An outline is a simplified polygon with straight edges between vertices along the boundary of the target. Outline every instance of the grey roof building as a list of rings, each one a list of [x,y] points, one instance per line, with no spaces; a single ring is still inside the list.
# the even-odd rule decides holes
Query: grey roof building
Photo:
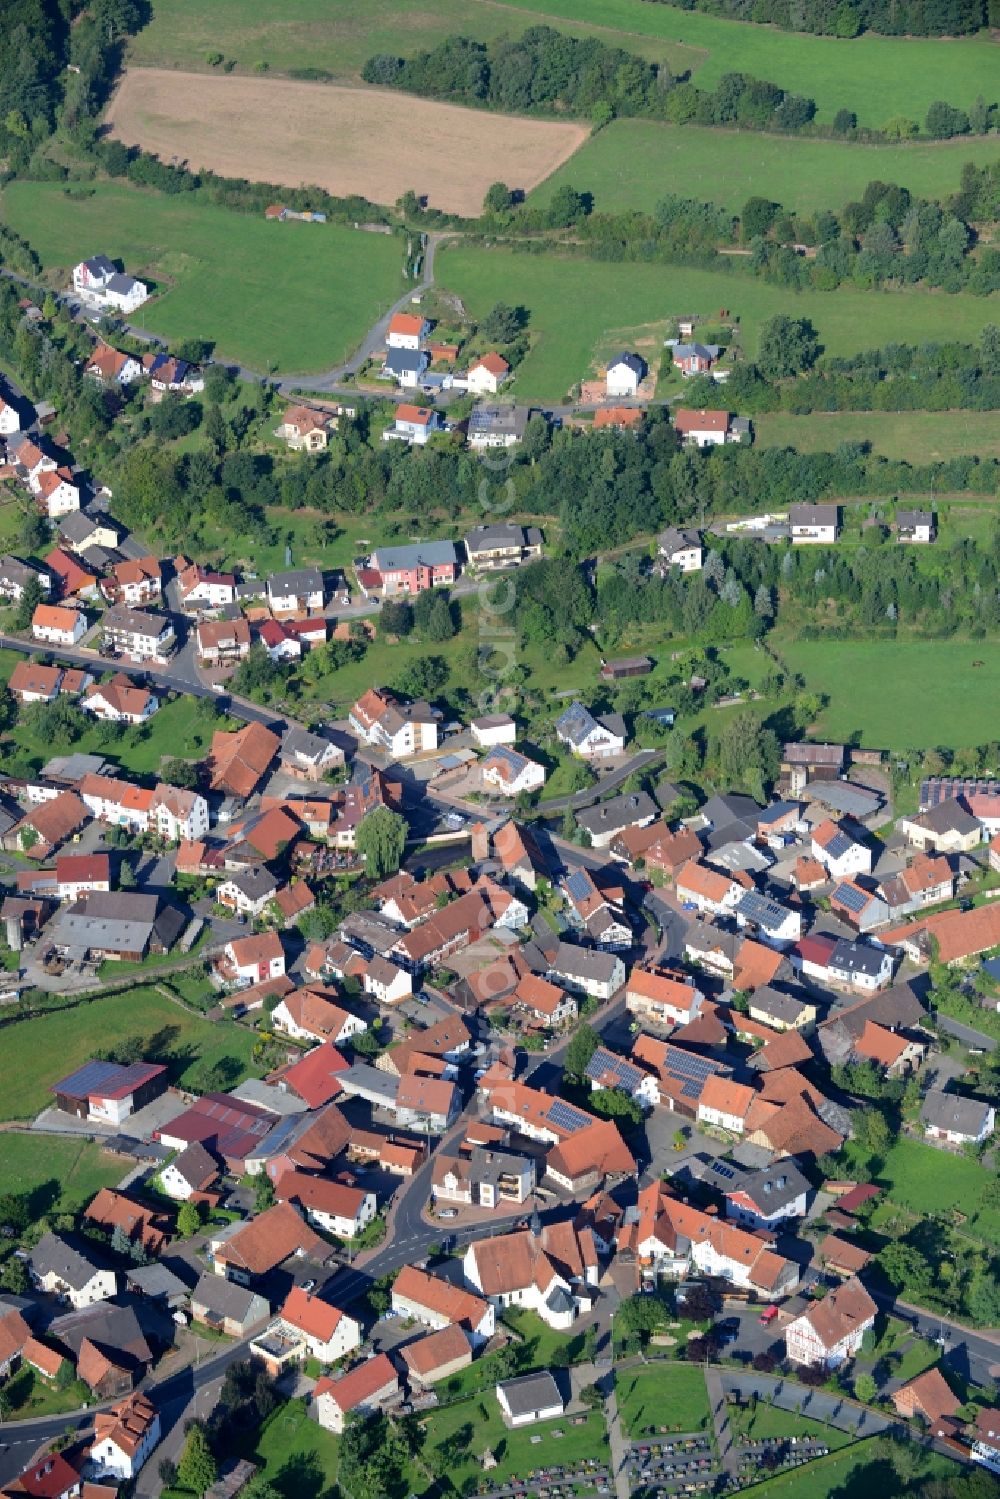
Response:
[[[50,1274],[56,1276],[73,1290],[82,1290],[99,1270],[106,1268],[103,1263],[56,1234],[46,1233],[31,1252],[29,1261],[32,1272],[39,1280]]]
[[[268,899],[278,890],[278,880],[266,869],[260,865],[230,873],[224,882],[227,885],[233,885],[249,901],[253,903]]]
[[[497,405],[478,405],[472,411],[468,420],[468,436],[470,441],[496,439],[514,442],[522,440],[530,414],[529,408]]]
[[[753,998],[753,1010],[764,1016],[766,1020],[788,1028],[798,1028],[806,1011],[815,1008],[806,999],[777,989],[771,985],[764,985],[754,991]]]
[[[267,594],[270,599],[294,596],[298,597],[323,592],[323,579],[321,571],[317,568],[302,568],[274,574],[268,577],[266,586]]]
[[[207,1273],[201,1276],[191,1294],[192,1311],[196,1318],[207,1322],[209,1326],[228,1327],[244,1331],[267,1318],[270,1312],[269,1303],[263,1296],[221,1276]],[[235,1228],[242,1228],[243,1224],[235,1224]]]
[[[613,981],[621,960],[614,954],[581,947],[572,943],[560,942],[551,965],[551,970],[554,974],[583,983],[588,982],[607,984]],[[342,1081],[346,1074],[340,1072],[337,1077]]]
[[[426,369],[429,363],[429,356],[427,351],[393,347],[386,351],[383,368],[395,376],[413,373],[419,375]]]
[[[498,1400],[513,1424],[524,1424],[565,1410],[565,1403],[553,1375],[548,1371],[541,1371],[499,1383],[496,1388]]]
[[[993,1106],[984,1100],[966,1098],[937,1089],[930,1089],[926,1095],[921,1110],[921,1122],[929,1132],[959,1137],[968,1140],[980,1140],[992,1130],[995,1114]]]
[[[371,561],[373,566],[383,573],[395,570],[407,570],[421,566],[434,567],[457,565],[457,554],[455,544],[448,539],[410,544],[397,547],[381,547],[372,553]]]
[[[593,837],[597,837],[604,841],[626,828],[645,824],[654,821],[658,815],[659,809],[651,797],[645,792],[624,794],[578,812],[576,816],[576,822]]]
[[[158,895],[132,891],[93,891],[77,899],[57,917],[51,931],[52,940],[59,949],[72,956],[85,957],[88,953],[137,954],[141,956],[148,950],[168,951],[183,931],[188,917],[174,907],[161,903]]]
[[[791,1159],[785,1157],[760,1170],[749,1171],[733,1180],[726,1193],[727,1201],[735,1198],[735,1215],[739,1216],[739,1196],[746,1198],[749,1207],[761,1218],[792,1216],[789,1211],[811,1190],[809,1182]]]

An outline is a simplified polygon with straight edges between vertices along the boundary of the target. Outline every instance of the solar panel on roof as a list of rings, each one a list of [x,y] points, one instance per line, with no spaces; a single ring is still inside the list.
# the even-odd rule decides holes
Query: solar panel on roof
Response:
[[[591,1121],[589,1116],[560,1099],[555,1099],[549,1109],[548,1115],[551,1122],[558,1128],[573,1131],[584,1127]]]
[[[571,897],[576,900],[586,900],[591,892],[590,882],[585,872],[581,870],[575,870],[567,877],[566,886]]]
[[[858,914],[864,910],[870,899],[867,893],[859,888],[849,884],[840,885],[834,890],[832,898],[851,912]]]
[[[712,1162],[712,1169],[725,1180],[732,1180],[735,1176],[735,1169],[717,1160]]]
[[[681,1091],[682,1096],[694,1099],[699,1098],[701,1091],[701,1085],[697,1082],[690,1080],[683,1082],[680,1092]]]

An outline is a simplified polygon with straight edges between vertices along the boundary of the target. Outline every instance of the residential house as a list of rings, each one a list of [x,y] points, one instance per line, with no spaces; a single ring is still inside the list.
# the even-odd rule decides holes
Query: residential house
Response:
[[[436,1155],[432,1183],[432,1192],[436,1202],[455,1203],[491,1209],[523,1204],[534,1190],[536,1183],[536,1163],[532,1157],[477,1145],[469,1153],[456,1156]]]
[[[173,625],[167,617],[129,608],[123,605],[113,605],[104,614],[101,621],[103,645],[108,652],[126,657],[134,661],[149,661],[165,666],[176,643]]]
[[[626,1008],[643,1021],[651,1021],[658,1025],[671,1028],[686,1025],[698,1016],[704,997],[692,979],[660,969],[647,969],[637,965],[630,970],[626,986]]]
[[[698,342],[675,344],[672,350],[672,363],[681,373],[683,377],[688,378],[702,374],[707,374],[718,360],[722,351],[718,345],[705,345]]]
[[[352,1415],[358,1418],[368,1417],[398,1402],[401,1397],[400,1380],[395,1368],[385,1352],[370,1356],[336,1379],[325,1376],[318,1381],[313,1391],[313,1401],[319,1425],[339,1435],[343,1433],[346,1416]]]
[[[624,351],[608,364],[606,374],[606,393],[609,398],[635,397],[647,371],[647,366],[640,356]]]
[[[382,374],[392,377],[401,388],[415,388],[420,382],[430,363],[430,357],[426,350],[391,348],[387,351],[382,367]]]
[[[421,340],[429,334],[431,325],[422,315],[399,312],[393,315],[389,322],[386,337],[386,343],[389,348],[408,349],[415,350],[419,348]]]
[[[402,704],[394,696],[383,690],[371,688],[354,704],[349,715],[350,728],[365,744],[382,749],[393,759],[407,758],[438,748],[438,721],[425,703]]]
[[[870,874],[872,866],[872,853],[870,848],[852,838],[839,824],[827,819],[814,829],[811,842],[812,856],[824,866],[831,878],[838,880],[846,880],[857,874]]]
[[[35,579],[44,595],[50,594],[52,586],[51,574],[38,566],[10,554],[0,555],[0,598],[13,603],[19,603],[29,579]]]
[[[382,434],[382,441],[399,440],[413,445],[424,445],[435,432],[442,430],[442,420],[440,414],[436,409],[401,403],[396,407],[394,425],[385,429]]]
[[[608,1089],[620,1091],[647,1110],[654,1108],[659,1101],[659,1091],[655,1076],[617,1054],[602,1046],[597,1046],[587,1064],[584,1075],[591,1085],[591,1092],[599,1092]]]
[[[32,635],[35,640],[52,645],[73,647],[81,640],[87,629],[87,620],[82,611],[72,607],[40,603],[34,610],[31,625]]]
[[[201,1200],[217,1180],[220,1173],[219,1164],[200,1141],[194,1140],[168,1163],[160,1172],[159,1180],[162,1190],[175,1201]]]
[[[371,555],[367,572],[378,574],[379,582],[375,586],[381,589],[385,597],[414,596],[432,587],[447,586],[455,581],[458,571],[457,551],[453,542],[444,540],[393,547],[379,547]]]
[[[676,875],[674,884],[678,899],[688,908],[717,915],[734,912],[744,896],[744,888],[729,876],[702,863],[690,861]]]
[[[507,361],[495,351],[490,351],[477,359],[470,365],[466,377],[466,389],[476,395],[495,394],[510,375],[510,367]]]
[[[494,448],[510,448],[522,441],[530,415],[530,408],[524,407],[480,404],[473,408],[467,422],[467,435],[469,446],[478,451]]]
[[[1000,1473],[1000,1410],[992,1406],[978,1409],[972,1430],[973,1440],[970,1456],[972,1461],[989,1469],[995,1473]]]
[[[901,948],[907,957],[918,963],[926,963],[933,957],[948,966],[960,966],[1000,945],[1000,906],[995,904],[976,907],[968,911],[952,909],[928,915],[902,927],[894,927],[880,933],[880,941],[889,947]]]
[[[840,507],[835,504],[824,504],[802,503],[789,506],[789,522],[793,545],[806,544],[832,544],[837,541],[841,525]]]
[[[259,935],[237,938],[227,943],[223,951],[223,974],[232,982],[249,984],[285,975],[285,957],[280,937],[276,932],[266,932]]]
[[[143,373],[140,361],[133,356],[120,352],[105,344],[99,342],[84,367],[84,373],[104,383],[126,386],[140,379]]]
[[[682,408],[675,408],[672,414],[674,428],[686,444],[692,444],[700,448],[724,444],[731,437],[731,415],[728,411]]]
[[[539,558],[542,554],[542,532],[534,527],[523,527],[509,523],[496,523],[476,527],[464,536],[463,541],[469,566],[481,572],[511,567]]]
[[[269,769],[280,748],[280,741],[277,735],[258,722],[251,722],[235,732],[217,731],[213,734],[208,759],[210,789],[244,800],[251,796]]]
[[[880,883],[879,894],[886,907],[888,919],[897,920],[917,910],[949,900],[954,895],[955,879],[947,859],[920,853],[912,863],[897,875]]]
[[[73,287],[78,293],[96,295],[102,292],[111,278],[117,273],[117,266],[107,256],[98,255],[76,265],[72,272]]]
[[[280,761],[282,770],[301,780],[318,781],[332,771],[343,768],[346,762],[344,750],[334,742],[301,728],[290,728],[286,732],[281,744]]]
[[[135,1478],[160,1440],[161,1430],[159,1413],[145,1393],[133,1392],[123,1401],[107,1409],[96,1411],[94,1437],[89,1454],[91,1462],[97,1464],[102,1475],[109,1475],[122,1482],[129,1482]]]
[[[302,1210],[308,1222],[328,1233],[343,1239],[356,1239],[376,1216],[376,1198],[374,1193],[345,1183],[291,1170],[282,1173],[276,1187],[278,1201],[288,1201]]]
[[[274,616],[322,613],[325,597],[323,577],[319,568],[303,568],[269,576],[266,585],[267,600]]]
[[[895,521],[897,540],[904,543],[931,544],[936,538],[936,519],[934,511],[910,509],[897,509]]]
[[[481,762],[480,771],[484,785],[507,797],[530,794],[543,786],[546,778],[545,768],[539,763],[505,746],[497,746]]]
[[[81,699],[81,707],[87,712],[102,721],[135,724],[143,723],[159,709],[159,699],[149,689],[133,685],[129,678],[123,674],[118,674],[106,683],[95,683],[86,689]]]
[[[986,1101],[952,1094],[934,1087],[926,1093],[921,1107],[920,1120],[927,1138],[953,1145],[981,1145],[993,1134],[996,1117],[994,1106]]]
[[[191,1314],[194,1322],[203,1324],[214,1330],[239,1339],[245,1338],[252,1329],[262,1323],[270,1311],[268,1301],[260,1294],[236,1283],[207,1272],[201,1275],[191,1294]]]
[[[586,760],[602,760],[620,755],[624,752],[626,737],[625,723],[621,715],[611,714],[595,718],[581,702],[575,701],[561,715],[555,725],[557,737],[575,755]]]
[[[463,1329],[475,1347],[483,1346],[494,1334],[496,1323],[495,1307],[489,1300],[447,1280],[410,1265],[404,1265],[393,1283],[391,1295],[393,1309],[398,1316],[414,1320],[437,1331],[455,1324]]]
[[[80,1472],[60,1453],[49,1452],[36,1460],[2,1488],[5,1499],[78,1499],[82,1491]]]
[[[886,924],[889,919],[889,909],[884,900],[872,890],[864,888],[853,880],[839,880],[829,892],[830,911],[861,933],[866,933]]]
[[[822,1300],[813,1302],[804,1313],[790,1322],[785,1329],[786,1355],[792,1363],[834,1369],[853,1358],[860,1348],[865,1333],[873,1327],[877,1311],[876,1304],[858,1279],[852,1278],[830,1291]]]
[[[293,406],[286,409],[274,433],[293,451],[319,452],[325,450],[328,444],[329,414],[303,406]]]
[[[295,990],[284,996],[272,1012],[271,1019],[272,1025],[295,1039],[340,1044],[367,1029],[366,1021],[345,1010],[330,997],[319,990],[305,988]]]
[[[808,1181],[791,1159],[781,1159],[764,1168],[743,1173],[725,1192],[726,1216],[744,1227],[754,1229],[772,1229],[792,1219],[804,1218],[811,1189]]]
[[[259,918],[276,895],[278,888],[278,879],[268,870],[260,865],[233,871],[216,887],[215,896],[220,904],[237,913],[254,919]]]
[[[769,945],[782,948],[798,940],[802,932],[802,916],[798,909],[783,904],[756,890],[751,890],[742,894],[734,910],[739,928],[753,930],[761,940]]]
[[[136,559],[126,559],[115,564],[108,577],[101,581],[101,590],[111,603],[120,602],[133,609],[159,600],[162,595],[162,577],[160,565],[156,558],[148,556]]]
[[[276,1377],[290,1365],[300,1363],[309,1356],[327,1365],[346,1357],[360,1347],[362,1339],[360,1324],[341,1310],[299,1286],[294,1286],[281,1308],[278,1319],[254,1339],[250,1346],[253,1356],[264,1363],[272,1377]]]
[[[208,1247],[216,1274],[243,1285],[250,1285],[261,1280],[290,1258],[308,1258],[325,1265],[332,1256],[329,1248],[304,1221],[290,1203],[280,1202],[238,1227],[236,1232],[210,1238]]]
[[[483,750],[501,746],[513,747],[517,736],[516,720],[508,714],[491,714],[470,720],[469,728],[475,744]]]
[[[702,567],[704,552],[701,534],[698,530],[669,527],[657,537],[657,547],[658,555],[663,558],[668,566],[674,567],[685,574],[700,571]]]
[[[596,951],[561,941],[551,962],[548,976],[557,980],[569,989],[586,994],[601,1001],[608,999],[621,988],[625,980],[625,968],[622,959],[614,952]]]
[[[115,1296],[117,1290],[117,1273],[92,1259],[89,1252],[74,1246],[56,1234],[46,1232],[31,1252],[28,1263],[33,1280],[40,1289],[63,1298],[78,1310]]]
[[[705,1077],[698,1100],[697,1117],[699,1123],[715,1127],[737,1135],[743,1135],[751,1105],[755,1097],[755,1090],[716,1072]]]
[[[522,976],[510,997],[514,1007],[523,1011],[538,1024],[554,1028],[569,1024],[578,1016],[578,1006],[576,998],[557,985],[530,971]]]
[[[72,471],[63,465],[54,470],[42,472],[32,484],[39,507],[50,521],[80,510],[81,500],[80,486],[75,482]]]
[[[979,819],[972,814],[964,800],[953,797],[940,801],[917,816],[902,815],[897,822],[897,830],[903,833],[911,844],[924,851],[931,850],[939,854],[971,852],[983,841],[983,828]]]
[[[464,1254],[463,1269],[465,1280],[497,1308],[522,1307],[535,1311],[552,1329],[565,1330],[572,1326],[580,1312],[590,1309],[599,1277],[599,1262],[592,1233],[587,1227],[578,1231],[570,1222],[544,1226],[540,1231],[519,1231],[472,1243]]]
[[[20,432],[21,426],[21,421],[18,409],[0,396],[0,437],[9,437]]]
[[[843,939],[839,939],[830,955],[827,964],[828,981],[833,985],[871,993],[887,984],[892,976],[894,963],[892,954],[882,949]]]
[[[651,797],[644,791],[625,793],[578,812],[576,818],[578,824],[589,834],[592,847],[600,849],[608,847],[616,835],[630,827],[646,827],[658,818],[658,807]]]

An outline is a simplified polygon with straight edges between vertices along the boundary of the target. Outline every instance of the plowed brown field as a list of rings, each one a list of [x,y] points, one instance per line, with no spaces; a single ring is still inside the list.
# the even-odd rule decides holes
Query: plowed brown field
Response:
[[[157,69],[128,69],[105,116],[112,134],[128,145],[139,145],[167,162],[174,160],[229,176],[296,187],[317,186],[336,196],[359,194],[374,202],[390,204],[411,189],[442,210],[471,215],[479,213],[486,188],[497,179],[527,193],[572,155],[589,134],[586,126],[492,114],[382,90],[274,79],[196,74]]]

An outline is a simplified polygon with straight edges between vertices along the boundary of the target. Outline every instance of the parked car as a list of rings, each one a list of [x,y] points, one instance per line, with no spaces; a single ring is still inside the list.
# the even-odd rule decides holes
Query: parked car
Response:
[[[439,1219],[448,1220],[458,1217],[458,1213],[456,1208],[451,1207],[439,1210],[438,1215]]]
[[[766,1307],[759,1317],[759,1321],[760,1325],[765,1326],[769,1325],[778,1315],[779,1310],[777,1306],[772,1304]]]

